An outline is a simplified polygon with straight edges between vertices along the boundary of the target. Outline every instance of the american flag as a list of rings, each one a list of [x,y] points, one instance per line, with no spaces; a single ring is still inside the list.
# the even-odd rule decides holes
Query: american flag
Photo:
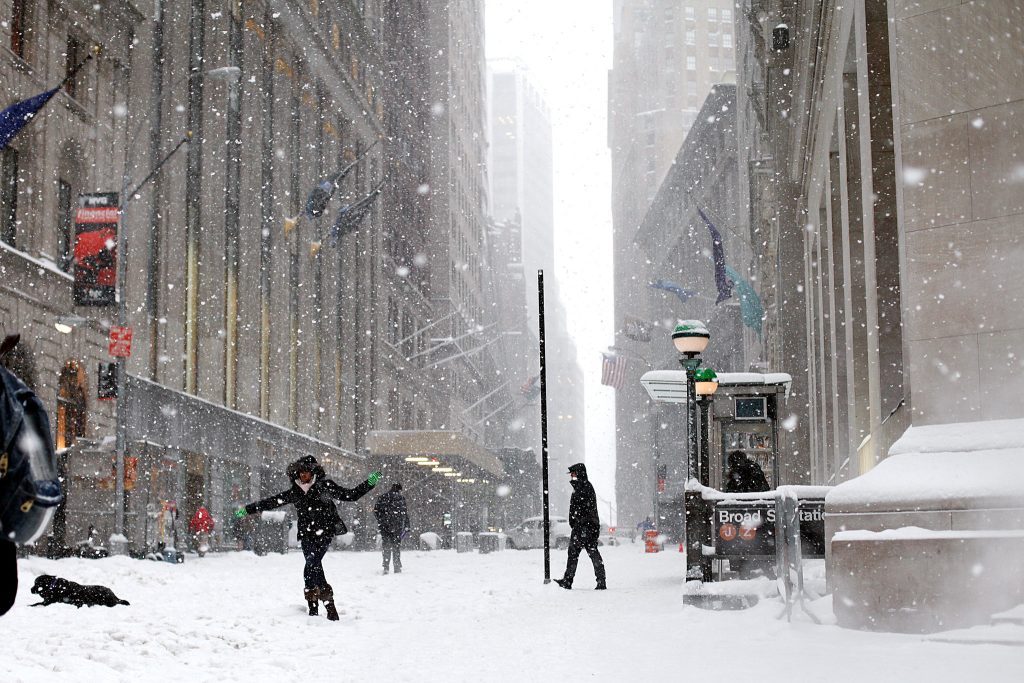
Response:
[[[607,354],[602,354],[603,358],[601,384],[614,387],[616,389],[621,389],[626,379],[627,359],[619,355]]]

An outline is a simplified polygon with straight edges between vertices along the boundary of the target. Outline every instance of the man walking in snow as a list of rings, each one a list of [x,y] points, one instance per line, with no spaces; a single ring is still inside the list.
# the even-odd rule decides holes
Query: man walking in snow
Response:
[[[563,578],[554,580],[558,585],[566,589],[572,588],[580,551],[585,549],[592,560],[597,581],[596,590],[606,590],[606,576],[603,560],[597,548],[598,539],[600,534],[600,523],[595,490],[588,478],[586,468],[582,462],[569,467],[570,483],[574,490],[570,499],[569,520],[571,531],[567,563]]]
[[[394,573],[401,573],[402,569],[400,550],[401,539],[410,527],[407,511],[406,501],[401,493],[402,487],[401,483],[394,483],[389,492],[378,497],[374,506],[374,513],[377,520],[382,542],[383,566],[383,573],[388,575],[390,562],[393,556]]]

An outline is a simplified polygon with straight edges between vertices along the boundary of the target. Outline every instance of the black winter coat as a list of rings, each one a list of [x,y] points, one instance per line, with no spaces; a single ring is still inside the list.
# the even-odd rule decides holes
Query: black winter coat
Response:
[[[347,529],[338,512],[334,501],[356,501],[373,488],[366,480],[353,489],[344,488],[328,478],[322,468],[318,464],[313,472],[316,480],[306,493],[295,483],[287,490],[259,501],[246,505],[245,509],[248,514],[274,509],[289,504],[294,504],[298,518],[297,539],[332,538],[336,535],[346,533]],[[289,476],[294,476],[289,467]]]
[[[403,535],[410,527],[405,499],[399,491],[390,491],[377,498],[374,507],[374,512],[381,535],[389,541],[399,541]]]
[[[572,540],[582,544],[594,543],[598,540],[601,528],[597,505],[596,493],[593,486],[589,481],[585,467],[582,463],[570,467],[570,472],[575,472],[578,477],[570,482],[574,490],[570,498],[569,518]]]
[[[770,491],[770,486],[761,467],[754,460],[745,459],[736,463],[728,470],[725,485],[725,492],[732,493],[745,493]]]

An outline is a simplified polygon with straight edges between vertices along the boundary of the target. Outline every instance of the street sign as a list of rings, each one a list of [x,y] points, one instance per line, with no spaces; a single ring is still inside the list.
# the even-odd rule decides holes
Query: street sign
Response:
[[[775,529],[776,509],[773,501],[744,501],[740,503],[720,502],[714,510],[715,536],[718,555],[733,556],[775,556]]]
[[[111,326],[109,336],[109,354],[114,357],[129,357],[131,354],[132,328],[128,327],[115,326]]]
[[[825,558],[824,500],[800,500],[798,507],[798,517],[800,530],[801,552],[804,558]]]

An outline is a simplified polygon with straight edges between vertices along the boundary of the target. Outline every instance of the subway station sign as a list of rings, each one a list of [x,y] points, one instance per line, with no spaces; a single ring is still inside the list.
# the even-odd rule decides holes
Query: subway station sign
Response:
[[[714,539],[717,556],[775,556],[775,551],[777,511],[775,501],[720,501],[714,509]],[[807,558],[823,558],[825,553],[824,528],[824,500],[808,500],[799,502],[798,511],[802,557]]]

